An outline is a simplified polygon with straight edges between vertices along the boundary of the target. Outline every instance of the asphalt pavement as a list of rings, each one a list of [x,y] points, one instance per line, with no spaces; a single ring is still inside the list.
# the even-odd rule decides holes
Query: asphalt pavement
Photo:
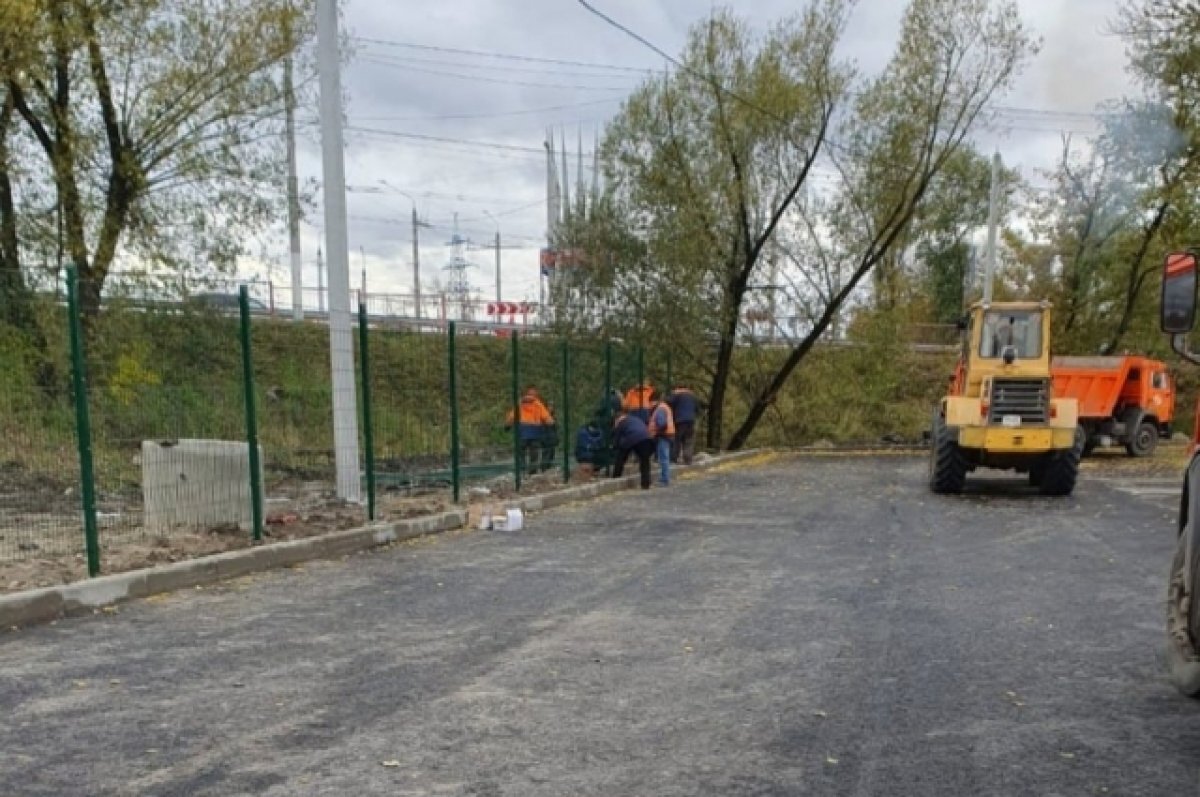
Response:
[[[1168,479],[1134,492],[1119,482],[1085,478],[1073,499],[1042,499],[1006,476],[973,485],[970,496],[938,498],[926,491],[922,459],[831,457],[794,459],[682,481],[669,489],[630,493],[533,517],[521,533],[464,532],[125,606],[118,611],[0,635],[0,795],[757,795],[1195,795],[1200,793],[1200,704],[1179,697],[1164,680],[1162,604],[1174,515]]]

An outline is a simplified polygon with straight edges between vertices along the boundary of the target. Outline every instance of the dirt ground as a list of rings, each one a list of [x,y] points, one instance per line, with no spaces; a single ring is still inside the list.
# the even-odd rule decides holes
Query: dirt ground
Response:
[[[15,483],[5,487],[7,493],[23,496],[21,506],[42,506],[41,512],[0,515],[0,528],[26,523],[25,536],[42,544],[26,543],[18,550],[24,557],[17,561],[0,561],[0,593],[50,586],[87,578],[86,561],[81,542],[45,537],[41,529],[59,531],[78,522],[77,499],[50,485]],[[101,517],[101,573],[109,574],[150,567],[254,546],[247,531],[232,526],[205,530],[177,530],[167,535],[149,534],[136,525],[107,529]],[[264,543],[282,542],[365,525],[365,507],[337,501],[329,485],[319,482],[290,481],[274,485],[268,490]],[[384,522],[444,512],[453,506],[449,490],[411,491],[379,491],[375,517]],[[501,503],[516,495],[511,479],[503,476],[480,485],[464,486],[463,505],[468,507]],[[521,495],[541,494],[562,487],[561,472],[556,470],[528,477],[523,483]],[[579,474],[574,474],[571,484],[581,483]]]

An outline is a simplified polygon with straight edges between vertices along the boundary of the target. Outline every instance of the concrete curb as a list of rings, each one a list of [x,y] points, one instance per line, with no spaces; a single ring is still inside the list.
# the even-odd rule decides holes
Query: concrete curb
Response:
[[[72,583],[0,595],[0,629],[20,627],[93,611],[125,601],[208,584],[313,560],[334,558],[388,544],[458,529],[467,525],[466,509],[456,509],[444,513],[411,519],[378,523],[354,529],[212,555],[153,568],[124,572]],[[596,481],[547,493],[501,502],[506,506],[536,512],[636,488],[639,481],[634,477]],[[686,470],[702,471],[760,454],[760,449],[721,455]]]

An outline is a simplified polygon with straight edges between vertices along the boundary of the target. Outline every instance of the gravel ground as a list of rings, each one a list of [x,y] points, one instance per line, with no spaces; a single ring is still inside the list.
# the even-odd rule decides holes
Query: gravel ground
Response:
[[[783,460],[536,516],[521,533],[456,533],[383,551],[129,605],[115,613],[0,635],[0,795],[951,795],[1193,795],[1200,792],[1200,705],[1178,697],[1164,681],[1160,658],[1165,567],[1172,548],[1172,478],[1087,479],[1071,500],[1041,499],[1006,479],[975,484],[966,498],[937,498],[925,491],[923,460],[906,458],[831,457]]]

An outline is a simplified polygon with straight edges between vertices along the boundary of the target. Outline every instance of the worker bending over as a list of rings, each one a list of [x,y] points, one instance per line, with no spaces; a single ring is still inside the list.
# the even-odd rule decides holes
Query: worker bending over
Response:
[[[701,406],[698,398],[692,390],[680,384],[676,384],[667,401],[673,411],[675,430],[675,435],[671,449],[671,463],[676,464],[682,460],[685,465],[691,465],[694,457],[695,441],[695,428]]]
[[[615,464],[613,472],[614,478],[620,478],[623,474],[625,463],[631,454],[638,456],[640,475],[640,485],[643,490],[649,490],[651,483],[651,457],[655,449],[655,444],[650,435],[646,425],[639,417],[627,412],[622,412],[614,421],[614,446],[616,450]]]

